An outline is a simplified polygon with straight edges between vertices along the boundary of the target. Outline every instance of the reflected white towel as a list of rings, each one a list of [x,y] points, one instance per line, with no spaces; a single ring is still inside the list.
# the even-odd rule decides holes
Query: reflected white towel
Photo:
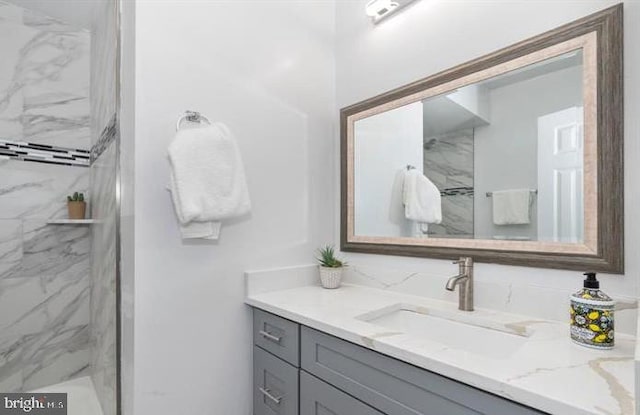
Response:
[[[406,170],[403,186],[403,201],[405,208],[405,218],[418,222],[420,231],[425,235],[428,230],[428,224],[438,224],[442,222],[441,199],[440,191],[429,179],[416,169]]]
[[[169,188],[171,192],[182,235],[184,239],[193,238],[218,239],[222,220],[233,218],[249,213],[251,208],[248,190],[245,178],[244,169],[239,150],[234,139],[229,130],[224,124],[218,123],[205,127],[179,130],[168,149],[171,172]]]
[[[531,189],[512,189],[510,190],[494,191],[492,195],[493,207],[493,221],[495,225],[505,225],[526,224],[530,224],[531,198]]]

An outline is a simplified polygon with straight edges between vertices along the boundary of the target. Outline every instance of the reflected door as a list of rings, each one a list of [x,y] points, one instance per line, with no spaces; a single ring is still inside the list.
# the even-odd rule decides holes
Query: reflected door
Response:
[[[538,118],[538,212],[539,240],[573,243],[582,242],[583,236],[583,107],[573,107],[568,109],[549,114]]]

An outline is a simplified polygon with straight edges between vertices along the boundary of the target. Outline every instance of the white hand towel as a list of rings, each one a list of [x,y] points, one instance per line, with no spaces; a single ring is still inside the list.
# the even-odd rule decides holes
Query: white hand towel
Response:
[[[241,156],[235,140],[225,124],[217,123],[210,126],[179,130],[169,146],[168,151],[171,170],[169,189],[171,192],[183,239],[194,238],[217,239],[220,231],[221,221],[250,213],[251,207]]]
[[[531,193],[530,189],[513,189],[509,190],[494,191],[492,195],[493,207],[493,221],[495,225],[505,225],[526,224],[530,224],[531,198]]]
[[[403,186],[403,201],[405,208],[405,218],[418,222],[420,230],[423,234],[427,233],[429,223],[438,224],[442,222],[441,199],[440,191],[429,179],[416,169],[406,170]]]

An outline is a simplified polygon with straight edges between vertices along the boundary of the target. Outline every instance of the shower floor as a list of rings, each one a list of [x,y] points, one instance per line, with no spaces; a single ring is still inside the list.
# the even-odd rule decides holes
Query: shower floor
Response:
[[[103,415],[91,378],[87,376],[56,384],[35,390],[32,392],[63,393],[68,393],[67,399],[68,415]]]

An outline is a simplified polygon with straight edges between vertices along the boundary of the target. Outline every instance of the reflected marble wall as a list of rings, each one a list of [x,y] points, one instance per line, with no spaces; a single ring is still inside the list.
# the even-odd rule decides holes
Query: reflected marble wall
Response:
[[[425,138],[424,149],[424,173],[442,192],[448,189],[464,188],[473,189],[474,183],[474,145],[473,141],[474,135],[473,129],[467,129]],[[451,194],[456,192],[447,192],[448,194],[442,195],[442,224],[429,224],[429,236],[439,237],[473,238],[474,234],[473,214],[474,202],[474,196],[472,191],[464,191],[459,194]]]
[[[86,191],[89,187],[89,169],[18,161],[1,161],[0,169],[0,391],[25,391],[85,375],[89,373],[89,307],[90,231],[87,226],[47,225],[46,219],[66,217],[66,196],[76,191]],[[89,148],[89,33],[69,26],[61,22],[0,1],[0,47],[3,57],[0,61],[0,138],[76,148]]]

